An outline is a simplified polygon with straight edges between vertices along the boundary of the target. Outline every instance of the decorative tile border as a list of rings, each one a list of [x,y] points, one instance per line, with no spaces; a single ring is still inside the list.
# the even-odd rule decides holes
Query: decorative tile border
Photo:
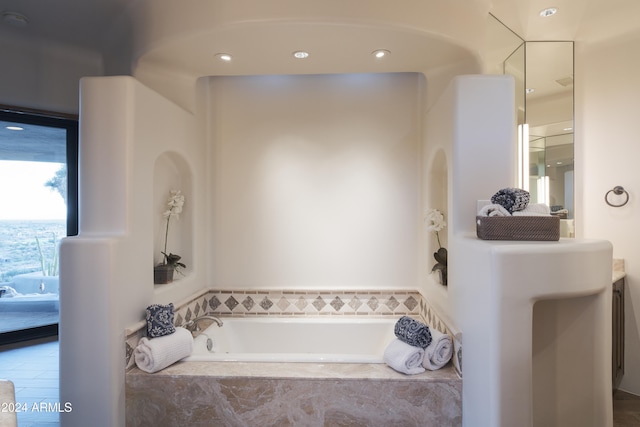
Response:
[[[307,316],[330,315],[379,315],[418,314],[420,296],[418,292],[412,291],[221,291],[213,290],[208,293],[208,308],[211,313],[224,316],[245,315]]]
[[[419,309],[420,316],[425,324],[426,324],[431,328],[447,334],[452,335],[450,330],[437,314],[436,312],[428,303],[425,298],[421,298],[420,301],[420,311]]]
[[[453,330],[452,327],[448,327],[446,323],[439,317],[437,313],[424,297],[421,297],[420,302],[420,316],[427,325],[431,328],[442,332],[446,332],[452,339],[454,347],[454,354],[452,358],[454,367],[458,375],[462,378],[462,333],[457,330]]]
[[[419,318],[430,327],[451,334],[451,332],[427,303],[419,292],[410,290],[383,290],[369,291],[365,290],[343,291],[280,291],[258,290],[209,290],[197,295],[176,307],[174,322],[176,326],[180,326],[192,319],[205,314],[211,314],[219,316],[338,316],[346,315],[361,316],[397,316],[408,315]],[[126,370],[136,365],[132,357],[134,349],[141,337],[146,335],[145,321],[141,321],[127,330],[125,344]]]

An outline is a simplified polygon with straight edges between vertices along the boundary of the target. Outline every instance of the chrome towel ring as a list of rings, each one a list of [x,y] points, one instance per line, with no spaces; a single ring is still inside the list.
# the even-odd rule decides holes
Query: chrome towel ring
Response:
[[[616,207],[621,207],[625,205],[626,205],[629,200],[629,195],[627,191],[621,186],[617,186],[605,193],[605,201],[609,206]],[[609,201],[609,197],[610,193],[612,193],[616,195],[620,195],[624,194],[625,195],[625,199],[622,203],[618,204],[614,204]]]

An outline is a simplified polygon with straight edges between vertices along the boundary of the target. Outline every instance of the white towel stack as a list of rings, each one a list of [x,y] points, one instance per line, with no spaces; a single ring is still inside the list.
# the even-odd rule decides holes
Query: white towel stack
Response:
[[[422,366],[425,350],[419,347],[412,346],[398,339],[394,339],[386,348],[384,352],[383,358],[386,364],[397,371],[407,374],[418,374],[426,371]]]
[[[428,347],[425,349],[425,353],[422,365],[425,368],[429,370],[436,370],[441,368],[449,362],[453,354],[453,345],[451,337],[449,335],[433,329],[431,329],[432,340]]]
[[[161,370],[185,357],[191,355],[193,348],[193,338],[191,332],[184,328],[180,327],[176,327],[176,331],[172,334],[150,339],[145,337],[141,338],[134,352],[134,358],[137,366],[142,370],[149,373],[153,373]]]
[[[550,216],[550,209],[548,205],[541,203],[536,204],[528,204],[523,210],[515,211],[511,214],[507,209],[500,205],[496,204],[489,204],[481,207],[478,212],[478,216]]]
[[[500,205],[496,204],[488,204],[479,209],[478,216],[509,216],[511,215],[507,209]]]
[[[399,339],[395,339],[385,348],[383,359],[385,363],[396,371],[407,374],[417,374],[425,372],[425,369],[432,370],[436,370],[445,366],[453,356],[453,343],[451,337],[447,334],[430,328],[432,340],[426,349],[410,345]]]
[[[549,216],[551,215],[549,206],[543,203],[539,203],[535,204],[529,204],[525,209],[518,211],[513,211],[513,216]]]

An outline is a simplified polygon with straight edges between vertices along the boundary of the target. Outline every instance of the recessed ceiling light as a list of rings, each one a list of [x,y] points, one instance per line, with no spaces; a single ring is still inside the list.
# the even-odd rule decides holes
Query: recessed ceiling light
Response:
[[[385,49],[379,49],[372,52],[372,54],[377,58],[382,58],[390,54],[390,51]]]
[[[570,131],[574,129],[572,127],[568,127],[563,129],[565,131]]]
[[[525,90],[526,94],[530,94],[534,92],[535,92],[535,88],[526,88]]]
[[[24,27],[28,24],[28,20],[26,16],[20,13],[16,12],[7,11],[2,14],[2,20],[3,22],[16,27]]]
[[[556,163],[557,165],[561,165],[564,163],[561,161],[557,161]]]
[[[305,51],[295,51],[294,53],[293,51],[293,56],[297,59],[305,59],[309,57],[309,53]]]
[[[231,61],[232,57],[230,54],[224,53],[219,53],[215,55],[217,58],[223,61],[227,62]]]
[[[558,10],[556,7],[550,7],[542,10],[539,14],[542,17],[548,17],[552,16],[556,14]]]
[[[8,130],[15,131],[20,131],[24,130],[24,128],[17,126],[6,126],[7,131]]]

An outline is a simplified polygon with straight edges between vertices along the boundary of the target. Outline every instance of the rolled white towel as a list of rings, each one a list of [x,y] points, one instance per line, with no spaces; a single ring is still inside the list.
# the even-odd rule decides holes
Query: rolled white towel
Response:
[[[507,209],[500,205],[496,204],[489,204],[482,207],[478,212],[478,216],[511,216],[511,213]]]
[[[134,351],[134,358],[138,367],[145,372],[152,373],[159,371],[167,367],[185,357],[189,356],[193,350],[193,338],[190,331],[181,327],[176,327],[176,331],[172,334],[150,339],[145,337],[141,338],[137,346]]]
[[[531,204],[527,205],[527,207],[522,210],[513,212],[513,216],[550,216],[550,209],[548,205],[543,203],[538,203],[536,204]]]
[[[422,362],[424,357],[425,351],[419,347],[412,346],[398,339],[394,339],[386,348],[384,352],[383,359],[388,366],[399,372],[407,374],[417,374],[425,372],[425,370],[422,366]]]
[[[429,346],[425,349],[425,353],[422,365],[425,368],[429,370],[436,370],[441,368],[449,362],[453,354],[453,344],[450,336],[434,329],[431,329],[432,336],[432,340]]]

